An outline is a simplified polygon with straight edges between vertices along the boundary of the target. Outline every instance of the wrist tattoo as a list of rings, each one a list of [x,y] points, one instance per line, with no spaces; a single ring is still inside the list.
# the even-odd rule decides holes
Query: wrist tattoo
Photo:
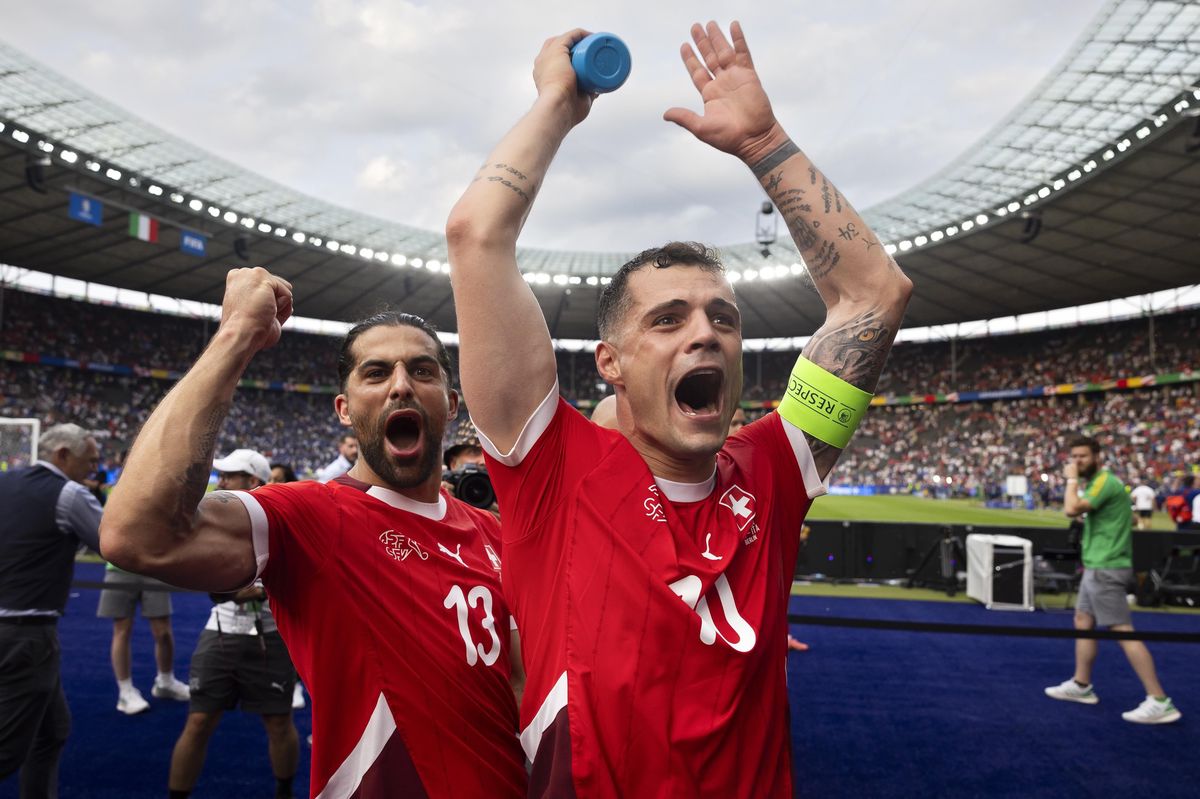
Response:
[[[794,155],[800,152],[798,148],[790,139],[756,163],[751,166],[753,174],[761,180],[769,174],[775,168]]]

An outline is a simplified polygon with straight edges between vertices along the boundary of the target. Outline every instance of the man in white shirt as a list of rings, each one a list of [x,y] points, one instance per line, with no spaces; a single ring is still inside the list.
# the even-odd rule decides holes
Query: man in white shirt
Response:
[[[338,446],[339,455],[336,459],[317,472],[317,480],[322,483],[326,483],[347,473],[357,460],[358,456],[358,439],[352,434],[344,434],[339,441]]]
[[[1155,504],[1156,497],[1154,489],[1144,483],[1140,483],[1131,491],[1131,500],[1135,513],[1136,530],[1148,530],[1151,526],[1151,519]]]

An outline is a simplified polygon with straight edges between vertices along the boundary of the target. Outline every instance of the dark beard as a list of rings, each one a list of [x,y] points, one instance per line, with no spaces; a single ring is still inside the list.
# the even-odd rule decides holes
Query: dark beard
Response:
[[[1092,478],[1098,470],[1098,464],[1094,463],[1090,467],[1084,468],[1080,467],[1078,471],[1081,478],[1088,479]]]
[[[352,417],[352,423],[359,440],[359,453],[376,475],[391,487],[397,489],[413,488],[426,482],[439,464],[441,432],[437,433],[436,440],[426,410],[415,404],[408,403],[387,408],[377,419],[370,422]],[[386,453],[386,419],[395,410],[413,409],[421,416],[421,427],[425,438],[424,447],[415,460],[406,466],[397,465]]]

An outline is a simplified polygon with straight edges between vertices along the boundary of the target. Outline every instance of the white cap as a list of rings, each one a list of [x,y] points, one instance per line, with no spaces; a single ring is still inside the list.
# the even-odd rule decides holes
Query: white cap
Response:
[[[219,472],[232,473],[246,473],[258,478],[264,485],[270,481],[271,473],[269,462],[261,453],[250,449],[237,449],[230,453],[226,457],[217,459],[213,463],[213,468]]]

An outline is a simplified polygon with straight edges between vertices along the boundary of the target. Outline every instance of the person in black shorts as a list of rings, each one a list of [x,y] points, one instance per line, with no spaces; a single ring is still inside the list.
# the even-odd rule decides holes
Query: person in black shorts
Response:
[[[292,797],[292,784],[298,765],[298,734],[292,718],[293,693],[296,680],[296,671],[275,624],[262,583],[256,580],[251,586],[229,594],[212,594],[216,602],[192,658],[190,670],[190,710],[186,725],[173,751],[169,779],[169,796],[176,799],[189,796],[203,767],[208,740],[215,731],[223,712],[239,705],[243,711],[261,715],[267,733],[270,759],[276,782],[276,798]],[[214,462],[220,490],[251,490],[270,481],[270,467],[266,458],[254,450],[240,449]]]

